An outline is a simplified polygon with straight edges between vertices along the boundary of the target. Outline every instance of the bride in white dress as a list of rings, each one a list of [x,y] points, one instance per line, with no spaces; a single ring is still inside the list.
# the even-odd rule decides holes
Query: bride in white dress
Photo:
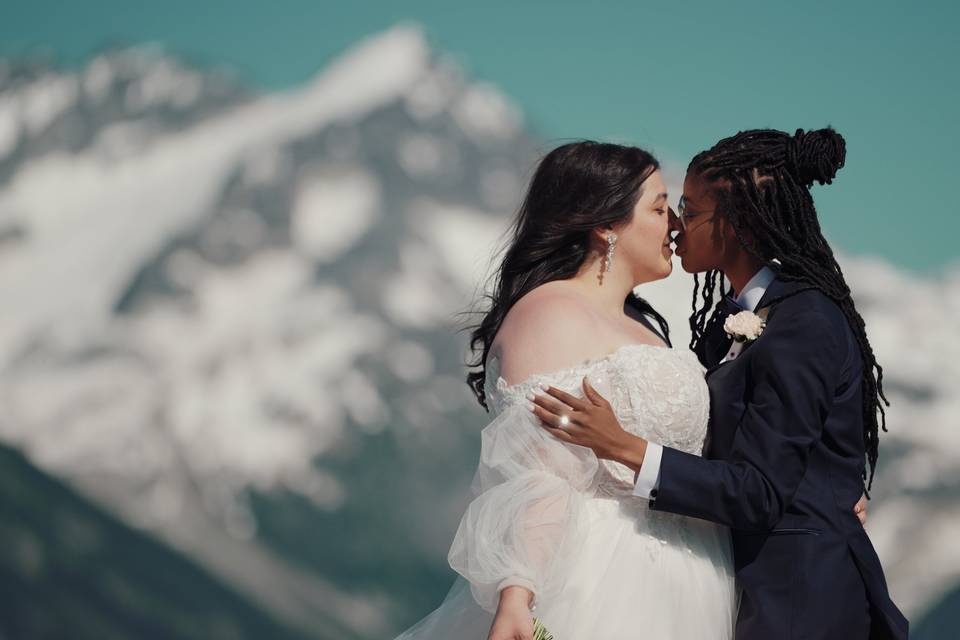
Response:
[[[666,277],[671,271],[666,190],[655,159],[639,148],[580,141],[554,150],[540,163],[516,222],[513,240],[504,257],[489,310],[473,334],[473,346],[483,345],[482,368],[467,380],[494,419],[483,429],[480,460],[472,487],[475,496],[463,516],[447,558],[459,576],[442,604],[397,640],[452,639],[500,640],[532,638],[534,615],[560,640],[611,639],[724,639],[733,637],[736,597],[728,530],[716,524],[650,510],[645,499],[633,495],[635,471],[553,437],[530,411],[530,399],[542,382],[581,397],[584,375],[611,404],[622,426],[638,436],[695,454],[701,453],[709,412],[709,396],[701,365],[690,351],[670,349],[648,319],[652,317],[666,334],[663,318],[631,293],[638,284]]]

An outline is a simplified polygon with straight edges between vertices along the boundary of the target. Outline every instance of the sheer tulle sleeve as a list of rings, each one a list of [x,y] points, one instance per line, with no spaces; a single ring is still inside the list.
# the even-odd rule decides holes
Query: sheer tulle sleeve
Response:
[[[548,599],[562,588],[566,563],[574,557],[585,536],[585,519],[580,517],[585,498],[592,492],[599,463],[591,449],[563,443],[542,428],[521,393],[510,403],[482,431],[480,461],[472,486],[475,497],[464,514],[448,555],[450,566],[469,582],[474,599],[487,611],[494,612],[498,604],[500,590],[509,585],[521,585],[534,593],[535,601]]]

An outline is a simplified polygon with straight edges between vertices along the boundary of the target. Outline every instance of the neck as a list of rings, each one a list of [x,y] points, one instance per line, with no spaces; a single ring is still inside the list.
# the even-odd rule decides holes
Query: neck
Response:
[[[570,282],[596,303],[598,307],[614,318],[625,316],[624,307],[625,301],[635,285],[631,274],[622,261],[618,263],[615,256],[613,268],[605,272],[600,285],[601,260],[599,256],[592,260],[588,260]]]
[[[744,252],[739,255],[737,259],[723,269],[724,274],[730,282],[733,287],[735,295],[739,295],[743,290],[747,283],[765,266],[763,262],[751,255]]]

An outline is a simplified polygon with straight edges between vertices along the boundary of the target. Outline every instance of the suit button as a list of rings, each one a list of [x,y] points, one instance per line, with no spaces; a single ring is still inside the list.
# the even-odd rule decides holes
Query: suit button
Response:
[[[658,493],[657,489],[652,489],[650,492],[650,499],[653,500],[657,498],[658,494]]]

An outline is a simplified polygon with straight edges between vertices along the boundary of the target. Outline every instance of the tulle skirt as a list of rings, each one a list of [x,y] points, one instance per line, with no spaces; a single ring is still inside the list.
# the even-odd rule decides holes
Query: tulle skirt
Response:
[[[588,532],[575,555],[555,569],[565,572],[563,589],[548,602],[538,601],[534,615],[540,618],[557,640],[632,639],[723,640],[733,637],[737,603],[729,531],[724,527],[700,520],[649,510],[646,501],[632,497],[587,499],[582,517]],[[439,608],[399,636],[396,640],[485,640],[494,616],[475,603],[468,581],[459,576]]]

